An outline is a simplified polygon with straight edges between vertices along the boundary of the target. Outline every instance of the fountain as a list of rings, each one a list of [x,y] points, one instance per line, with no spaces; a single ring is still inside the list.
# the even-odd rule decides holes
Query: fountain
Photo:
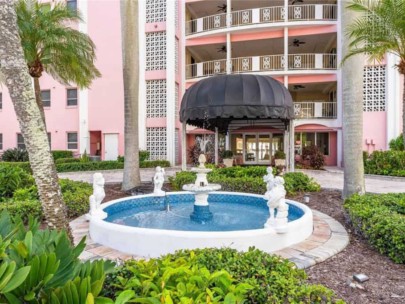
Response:
[[[213,213],[209,210],[208,195],[209,192],[216,191],[220,189],[222,185],[216,184],[208,184],[207,177],[207,173],[211,172],[212,170],[205,167],[206,159],[205,155],[201,154],[198,159],[199,163],[199,166],[190,170],[196,172],[197,176],[196,180],[194,184],[187,184],[183,186],[183,190],[191,192],[195,195],[194,209],[190,216],[191,220],[200,223],[205,223],[213,219]]]

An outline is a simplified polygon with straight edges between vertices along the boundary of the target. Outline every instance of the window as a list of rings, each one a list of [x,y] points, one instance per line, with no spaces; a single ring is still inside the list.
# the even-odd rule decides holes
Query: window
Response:
[[[3,150],[3,136],[1,132],[0,135],[0,150]]]
[[[51,105],[51,94],[50,90],[44,90],[42,91],[41,92],[41,96],[42,102],[44,107],[50,107]]]
[[[71,150],[75,150],[78,149],[78,137],[77,132],[71,132],[67,133],[67,149]]]
[[[71,9],[73,10],[77,10],[77,0],[67,0],[66,6]]]
[[[51,144],[51,133],[48,132],[47,135],[50,149],[52,147]]]
[[[67,89],[67,106],[77,106],[78,102],[77,101],[77,89]]]
[[[329,155],[329,133],[327,132],[304,132],[302,133],[296,133],[295,136],[295,154],[300,155],[302,154],[302,148],[307,147],[314,145],[316,145],[319,149],[324,155]]]
[[[17,148],[25,150],[26,149],[24,141],[24,139],[21,133],[17,133]]]
[[[316,145],[319,149],[324,155],[329,155],[329,133],[316,133]]]
[[[0,91],[0,109],[2,109],[2,94]]]

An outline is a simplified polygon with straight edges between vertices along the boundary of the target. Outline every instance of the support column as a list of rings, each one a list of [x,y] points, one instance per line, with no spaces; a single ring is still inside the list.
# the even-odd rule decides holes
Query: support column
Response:
[[[284,131],[283,143],[284,147],[283,152],[285,153],[286,167],[287,168],[285,168],[288,173],[289,169],[289,137],[289,133],[287,125]]]
[[[187,159],[186,142],[186,122],[183,122],[182,125],[182,134],[181,139],[182,137],[181,149],[182,149],[181,154],[182,162],[181,160],[182,167],[182,171],[186,171],[187,169]]]
[[[289,123],[289,161],[288,159],[289,167],[289,172],[294,172],[295,170],[295,143],[294,136],[295,138],[294,124],[294,120],[290,120]]]
[[[339,167],[343,167],[343,136],[342,131],[340,128],[337,132],[337,166]]]
[[[284,59],[284,71],[288,71],[288,61],[289,63],[288,56],[288,38],[289,32],[287,27],[285,27],[284,30],[284,55],[283,53]]]
[[[401,113],[400,106],[402,102],[401,99],[402,96],[400,90],[400,76],[398,70],[394,67],[398,62],[399,60],[397,56],[393,54],[387,54],[386,57],[386,113],[387,117],[386,136],[386,148],[389,149],[389,141],[393,139],[398,136],[401,132],[400,127],[400,123]]]
[[[226,133],[225,142],[225,150],[230,150],[230,137],[229,130],[227,134]]]
[[[216,126],[215,131],[215,165],[218,165],[219,163],[219,156],[218,152],[219,146],[219,138],[218,129]]]

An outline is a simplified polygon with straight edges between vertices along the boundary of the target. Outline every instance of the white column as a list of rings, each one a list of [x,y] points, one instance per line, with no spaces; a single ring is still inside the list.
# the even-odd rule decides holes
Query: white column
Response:
[[[289,157],[288,161],[289,165],[289,172],[294,172],[295,170],[295,143],[294,136],[295,138],[294,124],[294,120],[290,120],[289,123]]]
[[[288,20],[288,10],[289,0],[284,0],[284,8],[285,12],[284,21],[287,22]]]
[[[89,122],[88,97],[88,89],[82,89],[78,90],[78,94],[79,120],[79,151],[82,155],[85,151],[88,155],[90,152],[90,145]],[[78,8],[81,12],[83,20],[84,21],[79,23],[79,31],[80,31],[86,34],[88,33],[88,5],[87,1],[78,1]]]
[[[227,50],[226,57],[227,61],[226,59],[227,74],[231,74],[232,72],[232,56],[231,41],[231,37],[230,33],[227,33],[226,38],[226,46]]]
[[[288,127],[286,127],[285,131],[284,129],[284,134],[283,141],[284,147],[283,152],[285,153],[286,167],[287,168],[285,168],[288,173],[289,169],[289,134]]]
[[[287,71],[288,69],[288,38],[289,32],[287,27],[285,27],[284,30],[284,71]]]
[[[389,149],[389,141],[396,137],[401,133],[400,126],[400,120],[401,116],[400,105],[402,103],[401,99],[400,84],[400,76],[398,70],[394,67],[398,62],[398,57],[393,54],[387,54],[386,57],[386,113],[387,117],[386,120],[387,124],[386,128],[387,136],[386,148]]]
[[[215,165],[218,165],[219,163],[219,157],[218,153],[219,145],[219,138],[218,129],[219,128],[215,127]]]
[[[337,166],[339,167],[343,167],[343,163],[342,165],[343,159],[343,136],[342,131],[340,128],[337,132]]]
[[[341,128],[343,124],[343,91],[342,74],[342,70],[339,63],[342,61],[342,41],[344,33],[344,30],[342,30],[341,21],[342,11],[344,8],[343,1],[338,1],[339,6],[338,7],[338,18],[337,43],[337,47],[336,62],[338,63],[337,80],[336,98],[337,106],[337,125]],[[342,168],[343,162],[343,132],[340,128],[337,132],[337,166]]]
[[[176,48],[175,39],[175,8],[176,1],[167,1],[166,4],[166,107],[166,126],[167,148],[167,154],[166,158],[173,166],[175,163],[175,78],[175,46]]]
[[[182,125],[181,148],[182,149],[181,156],[182,160],[181,162],[182,166],[182,170],[185,171],[187,170],[187,158],[186,141],[186,122],[183,122]]]
[[[139,44],[139,95],[138,103],[139,107],[138,111],[139,115],[138,120],[138,128],[139,132],[138,136],[139,140],[139,148],[142,150],[146,150],[146,107],[147,109],[146,94],[145,66],[146,50],[146,46],[145,25],[146,21],[145,14],[146,10],[145,6],[146,2],[144,1],[138,1],[139,8],[138,10]]]
[[[230,150],[230,135],[229,130],[227,134],[226,133],[225,142],[225,148],[226,150]]]

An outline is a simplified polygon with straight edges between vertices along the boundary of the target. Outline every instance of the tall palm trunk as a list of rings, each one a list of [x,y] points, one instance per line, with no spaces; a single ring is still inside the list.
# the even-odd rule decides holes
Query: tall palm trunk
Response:
[[[343,102],[343,145],[344,177],[343,199],[355,193],[361,194],[365,194],[363,154],[362,152],[363,130],[363,73],[365,56],[361,55],[356,55],[347,59],[342,67]],[[342,11],[342,27],[343,31],[356,19],[356,13],[345,8],[349,1],[342,1],[341,7]],[[343,56],[349,53],[349,39],[342,34],[342,46]]]
[[[39,109],[42,118],[46,129],[46,123],[44,107],[42,99],[40,85],[39,81],[39,77],[33,77],[34,83],[35,99]]]
[[[138,25],[138,0],[122,0],[121,5],[121,10],[123,50],[123,74],[124,88],[125,110],[125,149],[124,172],[122,187],[123,190],[128,190],[140,185],[139,156],[139,139],[138,114],[139,72],[139,60],[138,56],[139,52]]]
[[[63,201],[54,162],[49,148],[46,130],[40,112],[36,103],[31,78],[27,71],[20,39],[19,37],[13,0],[2,0],[0,3],[0,59],[1,65],[0,70],[4,77],[5,83],[9,91],[29,156],[31,166],[42,204],[43,210],[48,226],[55,229],[65,229],[70,232],[66,214],[65,205]]]

